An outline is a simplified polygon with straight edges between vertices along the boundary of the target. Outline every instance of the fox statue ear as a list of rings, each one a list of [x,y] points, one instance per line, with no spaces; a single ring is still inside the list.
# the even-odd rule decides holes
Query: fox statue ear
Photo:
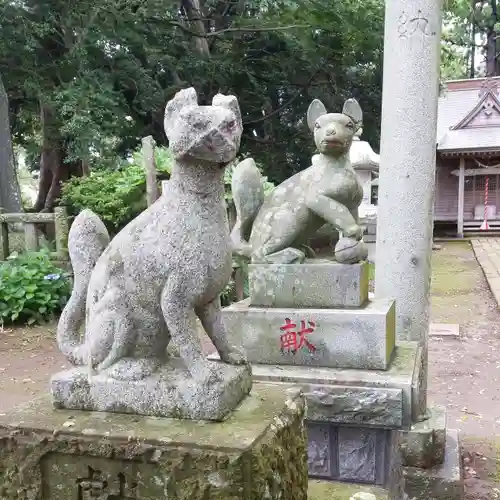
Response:
[[[212,104],[214,106],[218,106],[227,108],[231,110],[235,116],[237,121],[238,126],[241,130],[243,129],[241,113],[237,98],[235,96],[229,95],[218,94],[213,97]]]
[[[164,122],[164,127],[167,137],[171,136],[171,131],[175,128],[178,114],[183,108],[197,106],[198,102],[197,94],[195,89],[192,87],[180,91],[168,102],[165,109]]]
[[[321,101],[315,98],[311,103],[308,109],[307,116],[307,123],[311,131],[314,131],[315,124],[317,119],[321,116],[327,114],[327,110]]]
[[[352,98],[345,101],[342,113],[350,117],[354,122],[357,128],[361,127],[363,119],[363,114],[360,106],[356,99]]]

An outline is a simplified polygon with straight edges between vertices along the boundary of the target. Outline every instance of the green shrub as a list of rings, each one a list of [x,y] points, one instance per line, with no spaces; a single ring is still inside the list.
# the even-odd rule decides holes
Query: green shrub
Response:
[[[0,324],[21,321],[31,324],[49,319],[62,310],[70,295],[71,286],[67,273],[60,269],[50,260],[48,251],[43,250],[36,252],[30,252],[11,255],[7,260],[0,263]]]
[[[62,186],[62,202],[68,207],[71,214],[76,215],[83,209],[88,208],[98,215],[106,225],[111,233],[115,234],[129,222],[146,209],[146,179],[142,152],[139,148],[132,156],[131,162],[122,162],[116,169],[110,170],[101,169],[93,171],[90,176],[81,178],[72,178]],[[164,147],[156,147],[155,152],[155,158],[159,180],[168,179],[170,176],[173,160],[170,150]],[[230,187],[234,165],[245,157],[241,157],[226,169],[224,178],[226,202],[231,203],[232,199]],[[264,190],[266,194],[274,188],[273,184],[267,181],[267,177],[263,177]]]
[[[74,216],[87,207],[98,215],[113,234],[117,232],[146,208],[146,180],[141,151],[134,153],[131,162],[124,162],[115,169],[111,170],[97,170],[92,172],[90,176],[72,178],[62,186],[62,201]],[[172,160],[169,150],[165,148],[156,148],[155,153],[157,166],[160,179],[164,178],[168,179],[171,171]]]

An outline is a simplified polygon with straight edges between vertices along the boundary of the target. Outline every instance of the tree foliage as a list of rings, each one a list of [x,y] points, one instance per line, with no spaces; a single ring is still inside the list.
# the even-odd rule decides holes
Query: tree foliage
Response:
[[[72,175],[83,175],[91,167],[113,165],[116,157],[124,157],[136,148],[143,136],[152,135],[159,144],[166,144],[163,128],[164,104],[181,88],[192,85],[198,90],[201,103],[208,103],[216,92],[233,93],[238,96],[244,120],[242,151],[255,157],[273,181],[280,181],[294,172],[307,166],[313,151],[312,139],[303,119],[312,98],[320,98],[331,111],[340,110],[344,99],[355,96],[365,111],[365,137],[378,147],[383,39],[383,0],[345,0],[339,3],[328,0],[184,0],[167,2],[156,0],[24,0],[0,0],[0,73],[4,74],[9,97],[14,140],[29,152],[30,161],[34,168],[41,168],[41,196],[34,208],[50,210],[60,194],[58,186]]]
[[[445,0],[442,72],[444,78],[461,78],[468,77],[472,78],[486,74],[488,76],[495,76],[499,74],[500,65],[499,60],[499,52],[497,46],[497,32],[499,31],[498,16],[497,12],[500,12],[500,0]]]

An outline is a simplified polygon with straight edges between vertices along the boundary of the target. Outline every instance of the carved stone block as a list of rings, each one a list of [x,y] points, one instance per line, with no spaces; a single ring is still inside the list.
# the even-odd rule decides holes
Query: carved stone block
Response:
[[[391,431],[387,431],[360,427],[342,427],[324,423],[320,424],[308,421],[308,465],[310,477],[358,483],[385,485],[389,474],[391,448],[390,447]]]
[[[327,425],[308,425],[308,467],[310,475],[316,477],[324,477],[328,478],[332,476],[334,464],[332,462],[332,451],[331,439],[332,439],[330,426],[326,424]]]
[[[410,429],[405,429],[400,431],[403,462],[404,466],[416,467],[427,469],[442,464],[444,460],[446,437],[446,408],[442,407],[432,407],[428,409],[429,419],[412,425]]]
[[[252,306],[269,307],[300,308],[322,308],[361,307],[368,301],[369,275],[369,268],[367,263],[349,265],[323,260],[313,260],[300,264],[281,265],[277,264],[261,265],[249,265],[249,274],[250,301]]]
[[[127,413],[175,418],[210,420],[222,421],[242,400],[250,391],[252,385],[251,368],[247,365],[238,366],[217,362],[210,362],[218,377],[215,381],[199,382],[192,378],[180,358],[170,358],[168,363],[146,378],[136,381],[121,380],[112,378],[105,372],[95,374],[89,377],[88,369],[83,367],[57,373],[51,379],[51,390],[55,407],[58,408]]]
[[[336,386],[313,384],[302,386],[307,402],[308,420],[344,424],[401,428],[403,423],[403,394],[401,389],[393,389],[362,387]]]
[[[376,483],[377,452],[377,432],[371,429],[349,428],[338,428],[339,477],[344,480],[354,482],[359,482]],[[384,450],[384,444],[381,449]]]
[[[395,346],[395,306],[393,301],[379,299],[369,302],[366,307],[359,309],[302,309],[253,307],[248,299],[223,309],[223,320],[229,337],[233,345],[242,346],[251,363],[316,367],[365,369],[370,370],[387,370],[391,362]]]
[[[219,423],[148,417],[114,413],[53,410],[49,398],[38,400],[0,416],[0,500],[154,500],[166,498],[170,500],[200,500],[211,498],[225,500],[266,498],[272,500],[287,498],[307,500],[306,435],[304,425],[305,403],[297,391],[288,392],[276,387],[260,385],[226,421]]]

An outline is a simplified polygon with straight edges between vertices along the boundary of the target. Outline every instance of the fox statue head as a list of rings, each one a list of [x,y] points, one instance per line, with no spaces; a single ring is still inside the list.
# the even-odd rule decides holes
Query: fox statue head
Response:
[[[205,161],[224,165],[232,161],[235,157],[239,148],[242,131],[242,123],[240,110],[236,97],[219,94],[214,97],[211,106],[199,106],[195,88],[180,90],[166,106],[165,113],[164,126],[170,149],[177,160],[189,159]]]
[[[354,137],[362,125],[362,111],[358,103],[355,99],[350,99],[345,102],[342,113],[327,113],[326,109],[321,101],[315,99],[309,107],[307,115],[307,122],[310,129],[313,133],[315,143],[320,153],[330,156],[340,156],[346,154],[350,148]]]

